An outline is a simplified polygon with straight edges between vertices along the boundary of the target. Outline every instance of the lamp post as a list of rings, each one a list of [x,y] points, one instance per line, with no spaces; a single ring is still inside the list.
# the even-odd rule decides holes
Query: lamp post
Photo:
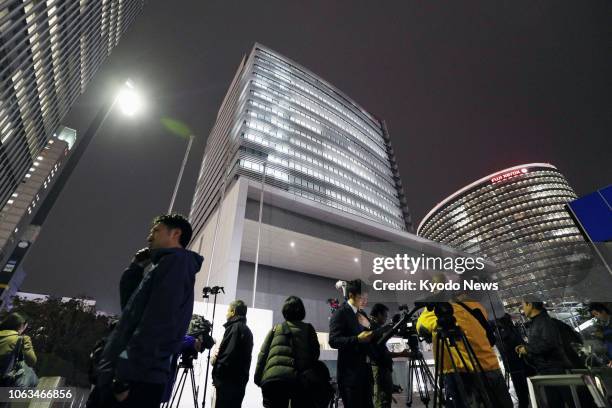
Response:
[[[191,133],[188,138],[189,139],[183,160],[181,165],[176,183],[174,189],[171,199],[168,211],[168,214],[172,213],[172,211],[176,197],[181,181],[184,170],[192,144],[194,137]]]

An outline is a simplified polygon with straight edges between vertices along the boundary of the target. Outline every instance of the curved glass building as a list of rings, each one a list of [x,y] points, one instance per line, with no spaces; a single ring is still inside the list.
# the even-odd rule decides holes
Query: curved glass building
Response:
[[[424,217],[417,230],[417,234],[425,238],[446,244],[469,253],[480,253],[497,264],[497,271],[492,278],[499,283],[501,297],[508,306],[516,305],[524,295],[532,294],[553,302],[571,296],[569,289],[580,277],[580,271],[590,259],[584,249],[584,239],[564,206],[577,196],[562,174],[552,164],[532,163],[509,168],[484,177],[454,193],[437,205]]]
[[[333,86],[301,66],[269,49],[257,44],[242,62],[219,111],[216,123],[208,139],[203,163],[192,207],[191,218],[196,234],[209,217],[229,180],[241,175],[284,190],[293,194],[399,230],[411,230],[411,222],[400,180],[394,155],[384,123],[365,110]]]

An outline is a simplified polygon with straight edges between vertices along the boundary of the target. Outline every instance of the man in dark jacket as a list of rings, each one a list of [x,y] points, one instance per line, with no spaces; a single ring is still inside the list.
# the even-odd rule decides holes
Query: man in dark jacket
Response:
[[[557,325],[548,314],[542,302],[527,299],[522,302],[522,308],[524,313],[531,321],[528,331],[528,341],[526,345],[520,345],[516,347],[516,351],[519,356],[526,358],[527,363],[535,368],[538,375],[546,375],[565,374],[565,368],[569,367],[569,362],[564,352],[560,333]],[[560,389],[546,389],[546,397],[550,407],[563,407],[565,402],[572,406],[570,390],[563,387],[556,387]]]
[[[391,352],[388,348],[386,344],[378,344],[378,337],[372,344],[372,357],[371,362],[373,377],[374,388],[373,392],[375,408],[390,408],[392,403],[392,396],[394,387],[393,380],[393,359],[401,357],[409,357],[411,353],[407,350],[400,352]],[[388,319],[388,307],[380,303],[376,303],[372,308],[370,313],[371,319],[371,328],[376,333],[380,333],[379,336],[385,331],[385,326]]]
[[[514,324],[510,315],[507,313],[497,320],[496,323],[501,339],[501,344],[497,344],[499,350],[502,355],[506,371],[509,371],[519,403],[518,408],[527,408],[529,405],[529,393],[527,381],[527,375],[530,372],[523,359],[515,352],[516,348],[524,343],[521,335],[518,329]]]
[[[225,330],[224,335],[219,347],[217,355],[213,360],[212,379],[216,389],[216,408],[239,408],[244,397],[246,385],[248,383],[253,345],[253,336],[246,323],[247,305],[241,300],[236,300],[229,305],[226,317],[228,321],[224,324]]]
[[[368,351],[368,344],[373,340],[373,332],[365,329],[358,321],[357,314],[362,296],[362,284],[360,280],[348,281],[346,288],[349,300],[333,313],[330,322],[329,344],[333,348],[338,349],[337,370],[337,380],[341,397],[345,408],[366,407],[373,408],[372,393],[372,374],[369,362]]]
[[[121,290],[122,313],[116,327],[108,338],[98,369],[98,385],[101,398],[99,406],[142,407],[158,407],[166,384],[171,376],[171,361],[174,355],[179,352],[192,315],[194,296],[195,275],[200,269],[203,259],[200,255],[185,249],[191,239],[192,231],[189,221],[177,214],[158,216],[154,221],[148,239],[149,249],[139,251],[122,277]],[[130,285],[125,285],[125,281],[130,281]],[[148,263],[151,267],[145,272]]]

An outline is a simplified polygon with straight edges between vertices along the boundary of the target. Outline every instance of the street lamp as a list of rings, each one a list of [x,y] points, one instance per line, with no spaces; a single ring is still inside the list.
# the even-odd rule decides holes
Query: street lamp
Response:
[[[86,131],[82,141],[78,148],[84,150],[106,120],[115,107],[118,106],[122,113],[128,117],[132,117],[140,114],[144,110],[145,104],[141,94],[136,89],[132,81],[128,79],[124,83],[115,96],[110,104],[105,107],[102,107]],[[174,206],[175,201],[182,178],[194,137],[190,130],[186,126],[179,124],[179,131],[183,136],[187,136],[189,140],[170,202],[168,213],[171,213]],[[175,129],[179,121],[172,121]]]
[[[127,80],[122,88],[117,95],[115,101],[119,106],[122,112],[127,116],[133,116],[136,114],[140,113],[143,109],[144,104],[141,96],[135,89],[131,81]]]

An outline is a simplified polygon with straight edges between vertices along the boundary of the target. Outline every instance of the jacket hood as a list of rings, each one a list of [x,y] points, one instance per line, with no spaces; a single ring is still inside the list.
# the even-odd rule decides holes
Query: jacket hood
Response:
[[[159,249],[151,249],[151,259],[153,263],[158,263],[161,258],[166,255],[174,254],[192,267],[195,275],[201,268],[204,258],[196,252],[187,249],[181,248],[161,248]]]

